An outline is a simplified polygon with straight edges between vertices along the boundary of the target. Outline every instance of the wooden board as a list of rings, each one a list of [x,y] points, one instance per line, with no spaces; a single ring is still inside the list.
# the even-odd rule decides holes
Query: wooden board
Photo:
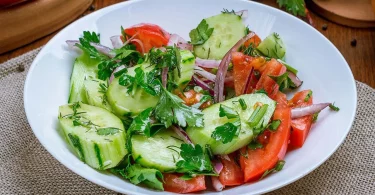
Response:
[[[375,27],[375,0],[307,0],[306,3],[309,8],[316,13],[332,21],[346,26],[362,28]]]
[[[0,10],[0,54],[14,49],[30,43],[55,31],[70,23],[84,12],[91,4],[93,0],[32,0],[28,1],[9,7]]]

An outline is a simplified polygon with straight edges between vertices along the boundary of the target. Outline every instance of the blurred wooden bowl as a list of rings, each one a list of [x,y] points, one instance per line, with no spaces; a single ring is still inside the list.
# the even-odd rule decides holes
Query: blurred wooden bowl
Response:
[[[92,0],[30,0],[8,7],[0,9],[0,54],[14,49],[34,41],[55,31],[70,23],[84,12],[92,4]],[[1,0],[2,3],[15,3],[14,0]]]
[[[329,20],[346,26],[362,28],[375,27],[375,0],[315,0],[306,0],[305,2],[310,9],[316,13],[328,19]]]

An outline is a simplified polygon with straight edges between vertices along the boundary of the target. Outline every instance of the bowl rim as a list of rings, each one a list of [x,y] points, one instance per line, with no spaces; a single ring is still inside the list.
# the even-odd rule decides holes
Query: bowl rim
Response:
[[[30,67],[25,80],[24,89],[24,107],[27,119],[34,134],[42,145],[53,157],[70,170],[76,174],[90,181],[91,182],[116,192],[140,195],[145,195],[142,193],[118,187],[116,186],[91,177],[81,170],[75,169],[73,165],[66,162],[55,153],[43,140],[35,131],[35,126],[30,120],[30,112],[27,105],[29,104],[28,99],[27,89],[29,85],[31,76],[38,62],[43,55],[42,55],[48,47],[50,45],[63,34],[65,33],[65,30],[73,27],[79,22],[88,20],[95,17],[113,10],[146,0],[135,0],[131,1],[127,1],[114,4],[101,9],[76,20],[63,28],[52,38],[45,44],[34,59]],[[351,115],[351,121],[340,141],[338,141],[331,151],[318,162],[305,171],[275,184],[260,192],[263,193],[267,193],[283,187],[296,181],[315,170],[325,162],[333,155],[344,141],[352,128],[357,110],[357,88],[354,77],[349,65],[341,53],[331,41],[313,27],[300,19],[286,12],[268,5],[253,1],[241,0],[229,0],[232,1],[240,1],[259,6],[285,16],[301,24],[304,28],[308,28],[313,31],[330,45],[334,51],[338,53],[340,59],[346,64],[345,68],[350,72],[350,79],[353,86],[352,90],[354,105],[354,109]],[[252,194],[250,192],[242,194]]]

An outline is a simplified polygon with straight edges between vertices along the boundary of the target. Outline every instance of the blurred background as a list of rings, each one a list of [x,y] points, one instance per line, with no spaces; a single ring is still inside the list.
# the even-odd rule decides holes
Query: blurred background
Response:
[[[363,82],[375,88],[375,0],[263,0],[256,0],[257,2],[269,5],[288,12],[303,20],[314,27],[332,42],[341,52],[349,64],[356,80]],[[70,23],[93,12],[116,3],[122,2],[125,0],[0,0],[0,63],[1,63],[44,45],[60,30]]]

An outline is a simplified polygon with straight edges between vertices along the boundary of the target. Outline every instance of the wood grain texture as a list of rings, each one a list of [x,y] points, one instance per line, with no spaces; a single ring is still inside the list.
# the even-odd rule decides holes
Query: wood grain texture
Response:
[[[375,29],[359,29],[346,27],[328,21],[313,13],[311,13],[314,23],[315,28],[330,40],[340,51],[348,62],[356,80],[363,82],[375,88]],[[46,44],[56,33],[54,33],[32,43],[15,50],[0,55],[0,63],[15,57]],[[119,0],[95,0],[93,4],[95,8],[95,11],[99,9],[123,1]],[[259,0],[258,2],[264,3],[272,6],[277,7],[276,0]],[[357,39],[357,47],[352,47],[350,43],[352,39]],[[325,23],[328,27],[326,31],[322,30],[322,28]],[[92,12],[90,9],[83,14],[86,15]]]

